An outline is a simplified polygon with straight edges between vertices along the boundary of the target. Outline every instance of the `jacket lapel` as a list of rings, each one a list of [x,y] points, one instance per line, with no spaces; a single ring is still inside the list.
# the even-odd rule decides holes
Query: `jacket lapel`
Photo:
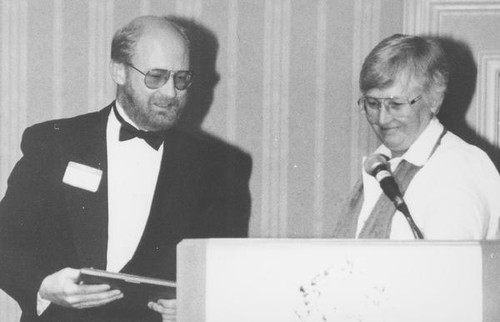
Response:
[[[75,128],[68,129],[67,145],[64,150],[68,152],[66,165],[70,160],[102,171],[98,190],[94,192],[64,184],[68,213],[73,231],[73,239],[80,267],[92,267],[102,269],[106,269],[108,222],[107,191],[107,159],[106,128],[111,105],[99,112],[89,115],[80,122],[71,125]]]
[[[155,257],[156,251],[165,247],[174,247],[180,239],[189,237],[193,212],[197,205],[200,171],[198,152],[185,138],[183,134],[172,129],[164,141],[164,153],[149,217],[143,235],[133,258],[129,264],[133,267],[140,267],[147,264],[151,256]],[[141,260],[145,263],[137,263]]]
[[[171,130],[166,137],[164,144],[164,153],[153,200],[147,228],[154,229],[157,223],[161,223],[163,231],[161,234],[162,238],[171,239],[175,239],[180,236],[184,236],[190,221],[190,212],[185,210],[192,209],[194,200],[196,200],[200,168],[198,165],[197,153],[188,142],[186,142],[181,132]]]

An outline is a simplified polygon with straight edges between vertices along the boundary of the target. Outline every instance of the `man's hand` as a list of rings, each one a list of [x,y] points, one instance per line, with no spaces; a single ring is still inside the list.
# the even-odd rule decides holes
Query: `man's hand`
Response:
[[[101,306],[122,298],[124,294],[119,290],[111,290],[110,286],[105,284],[95,285],[83,285],[78,283],[79,275],[79,270],[70,268],[65,268],[53,274],[48,276],[43,280],[39,290],[40,296],[44,299],[61,306],[71,308],[81,309]]]
[[[161,313],[163,322],[175,322],[176,320],[176,301],[175,299],[169,300],[160,299],[156,302],[149,302],[148,305],[149,308],[157,312]]]

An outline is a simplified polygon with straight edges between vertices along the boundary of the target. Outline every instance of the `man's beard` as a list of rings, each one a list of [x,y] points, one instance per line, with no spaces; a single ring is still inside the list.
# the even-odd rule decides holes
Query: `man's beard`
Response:
[[[184,108],[185,102],[185,98],[174,98],[162,97],[160,93],[156,92],[148,98],[146,102],[139,100],[134,90],[127,84],[121,91],[120,102],[127,114],[135,123],[141,129],[149,131],[164,131],[174,126],[178,121]]]

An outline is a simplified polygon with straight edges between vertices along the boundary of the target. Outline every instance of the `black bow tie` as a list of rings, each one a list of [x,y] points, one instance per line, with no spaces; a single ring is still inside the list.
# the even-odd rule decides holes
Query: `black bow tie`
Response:
[[[155,132],[145,131],[139,130],[135,128],[130,125],[122,124],[119,134],[119,141],[124,141],[129,140],[136,137],[142,139],[152,147],[157,151],[163,142],[164,138],[159,133]]]
[[[114,113],[121,124],[119,135],[119,141],[124,141],[132,139],[136,137],[142,139],[152,147],[157,151],[165,139],[161,132],[145,131],[137,129],[123,119],[116,109],[116,106],[113,106]]]

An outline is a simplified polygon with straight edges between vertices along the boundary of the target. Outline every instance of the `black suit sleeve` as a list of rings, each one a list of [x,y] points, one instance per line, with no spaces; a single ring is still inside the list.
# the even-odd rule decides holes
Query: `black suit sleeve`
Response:
[[[43,278],[48,275],[42,264],[43,251],[40,250],[40,228],[45,220],[50,220],[43,214],[46,207],[46,201],[49,197],[49,185],[48,178],[50,170],[49,164],[54,162],[47,155],[52,154],[44,149],[48,137],[32,128],[28,128],[23,135],[21,147],[23,155],[14,168],[9,177],[7,190],[3,199],[0,203],[0,287],[16,300],[25,312],[31,312],[36,310],[36,295]]]

